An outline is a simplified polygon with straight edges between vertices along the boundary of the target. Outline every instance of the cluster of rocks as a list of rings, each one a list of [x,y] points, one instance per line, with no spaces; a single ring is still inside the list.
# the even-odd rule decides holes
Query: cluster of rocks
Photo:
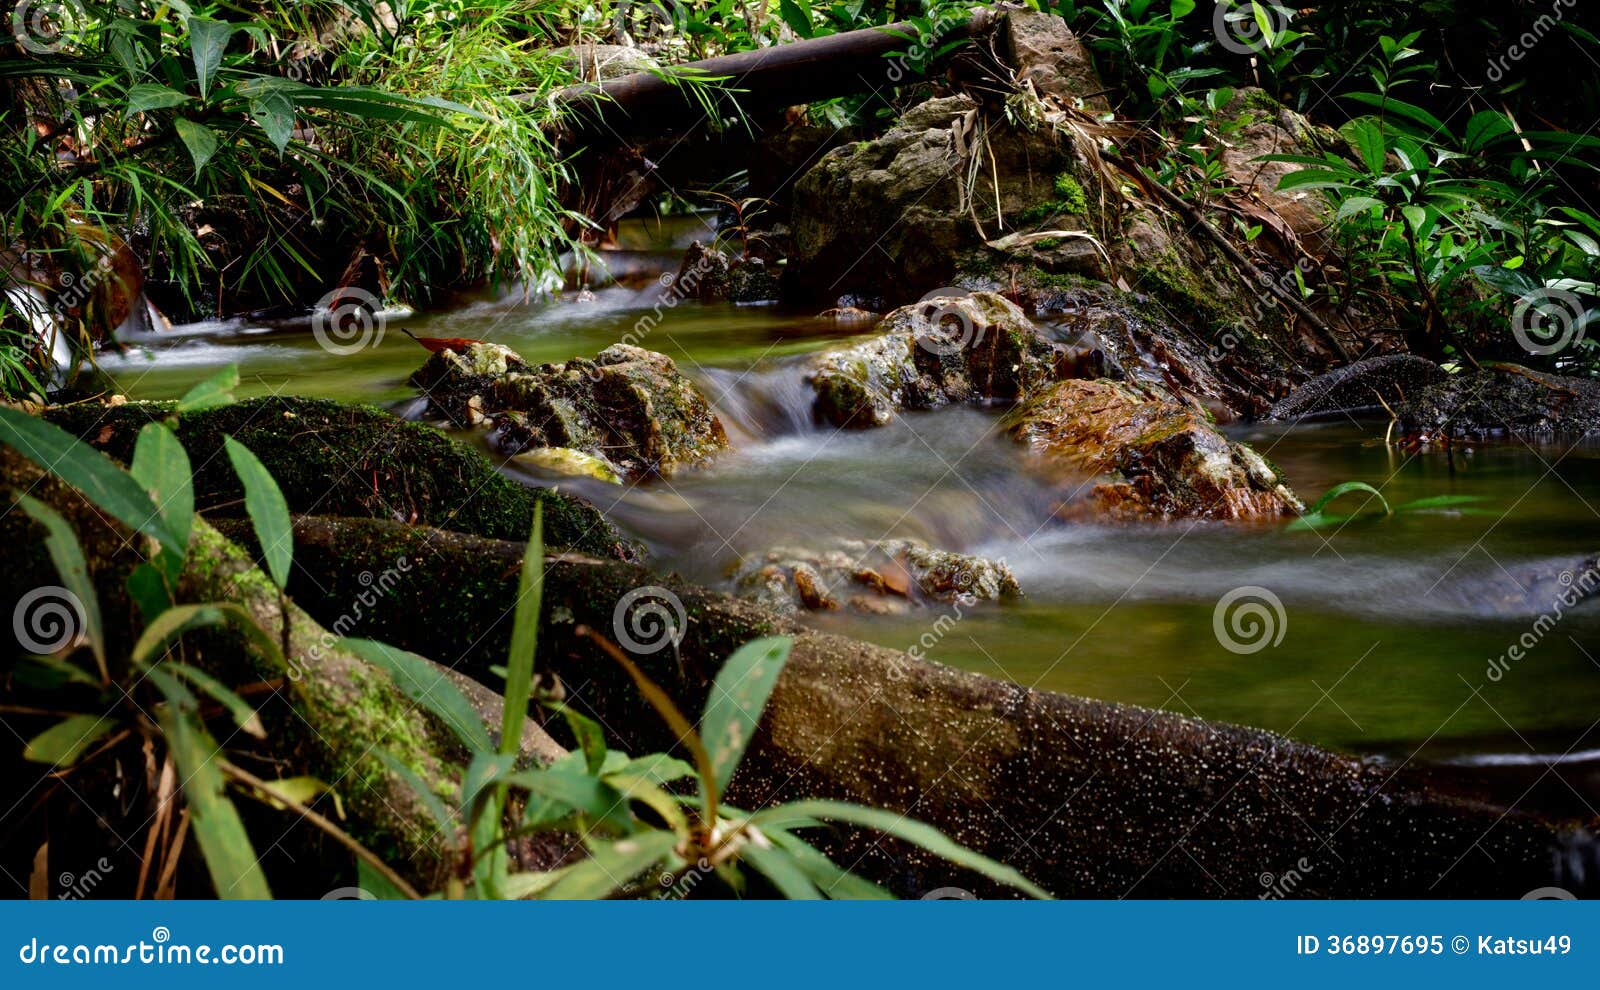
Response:
[[[1021,588],[1005,562],[932,548],[919,540],[896,539],[873,542],[848,540],[822,551],[784,546],[743,562],[733,577],[737,593],[777,612],[851,610],[872,614],[899,614],[919,604],[993,601],[1020,596]]]

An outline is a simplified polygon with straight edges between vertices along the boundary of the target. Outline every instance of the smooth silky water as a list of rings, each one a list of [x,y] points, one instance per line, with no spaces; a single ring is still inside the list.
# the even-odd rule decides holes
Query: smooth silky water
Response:
[[[239,365],[246,395],[289,393],[380,403],[414,413],[415,393],[404,380],[427,356],[399,328],[425,335],[476,337],[505,343],[536,363],[590,354],[623,339],[669,354],[714,399],[735,448],[700,470],[626,489],[585,480],[558,483],[589,498],[651,549],[656,566],[721,587],[741,558],[781,546],[819,547],[836,538],[919,537],[944,548],[1006,559],[1027,593],[1024,600],[887,617],[834,613],[807,617],[822,627],[1026,685],[1256,726],[1357,752],[1407,755],[1424,743],[1429,756],[1471,759],[1592,752],[1600,743],[1589,731],[1600,716],[1600,604],[1583,605],[1540,634],[1528,655],[1491,680],[1489,665],[1534,628],[1536,613],[1506,615],[1502,603],[1527,567],[1600,552],[1600,449],[1502,444],[1410,455],[1383,444],[1384,422],[1243,428],[1233,432],[1273,459],[1308,502],[1336,482],[1359,479],[1380,486],[1392,504],[1444,493],[1482,496],[1487,516],[1437,512],[1359,523],[1321,534],[1206,523],[1107,525],[1059,521],[1052,512],[1061,495],[1028,469],[1023,452],[998,432],[999,410],[965,408],[907,415],[884,429],[841,432],[812,423],[799,364],[804,354],[849,338],[827,322],[770,308],[660,303],[660,282],[603,288],[589,301],[528,302],[519,296],[468,303],[448,312],[391,321],[380,342],[349,356],[328,354],[308,331],[255,331],[236,323],[189,327],[145,342],[103,363],[121,391],[136,399],[171,398],[227,363]],[[1229,652],[1213,629],[1218,598],[1243,585],[1268,588],[1284,603],[1282,642],[1253,653]],[[530,482],[552,483],[514,461],[503,469]]]

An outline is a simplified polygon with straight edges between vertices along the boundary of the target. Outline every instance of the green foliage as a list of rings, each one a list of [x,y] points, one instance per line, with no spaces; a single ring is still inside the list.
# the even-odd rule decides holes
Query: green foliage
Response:
[[[1487,511],[1476,507],[1483,497],[1466,495],[1443,495],[1427,497],[1392,506],[1377,488],[1364,482],[1350,481],[1335,485],[1326,492],[1299,518],[1288,525],[1286,532],[1313,531],[1341,526],[1352,521],[1372,522],[1404,514],[1447,511],[1460,515],[1492,515]],[[1333,513],[1328,511],[1330,505],[1349,496],[1366,496],[1354,513]]]

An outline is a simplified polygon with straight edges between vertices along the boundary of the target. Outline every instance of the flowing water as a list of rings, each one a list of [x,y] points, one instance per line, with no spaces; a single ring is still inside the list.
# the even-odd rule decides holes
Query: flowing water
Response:
[[[224,364],[239,364],[246,394],[295,393],[410,407],[415,394],[404,382],[426,355],[398,330],[502,341],[535,363],[591,354],[624,338],[670,355],[711,397],[729,430],[733,451],[676,479],[626,489],[588,481],[563,481],[648,545],[657,566],[718,586],[742,557],[785,545],[817,547],[835,537],[917,536],[939,547],[1006,559],[1024,586],[1025,599],[890,617],[832,613],[808,618],[819,626],[1023,684],[1251,725],[1358,752],[1408,754],[1422,745],[1431,757],[1499,765],[1531,754],[1588,756],[1600,742],[1600,601],[1540,621],[1580,558],[1600,551],[1600,448],[1509,444],[1409,455],[1384,444],[1382,422],[1244,428],[1233,432],[1273,459],[1305,498],[1347,479],[1379,484],[1392,504],[1445,493],[1483,496],[1484,516],[1444,511],[1403,515],[1318,534],[1204,523],[1135,526],[1061,522],[1050,514],[1061,495],[1026,468],[1021,451],[997,431],[999,411],[971,408],[908,415],[880,430],[843,432],[813,424],[799,364],[805,354],[847,338],[832,324],[772,308],[665,303],[648,273],[643,287],[611,285],[587,301],[480,300],[439,314],[391,320],[382,339],[351,355],[330,354],[305,330],[260,330],[237,324],[200,325],[145,341],[105,368],[132,398],[171,398]],[[1244,626],[1219,625],[1218,601],[1238,588],[1266,589],[1282,606],[1251,614],[1246,598],[1220,614]],[[660,259],[642,251],[629,267],[653,274]],[[513,462],[505,470],[548,484]],[[1520,641],[1524,655],[1501,660]]]

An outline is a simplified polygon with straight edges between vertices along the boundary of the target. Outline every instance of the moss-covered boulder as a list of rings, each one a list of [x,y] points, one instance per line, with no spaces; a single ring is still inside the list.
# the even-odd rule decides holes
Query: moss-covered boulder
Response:
[[[1110,476],[1090,490],[1088,503],[1095,511],[1123,518],[1206,518],[1230,520],[1268,519],[1296,513],[1301,505],[1267,461],[1246,445],[1227,440],[1194,408],[1150,387],[1123,382],[1072,380],[1056,384],[1010,415],[1005,425],[1013,437],[1029,445],[1046,465],[1065,469],[1068,474]],[[1073,499],[1061,507],[1065,513],[1081,512],[1081,503]]]
[[[969,604],[1018,597],[1022,590],[1008,565],[1002,561],[933,548],[918,540],[898,539],[877,541],[849,540],[824,550],[784,547],[744,561],[733,578],[737,593],[777,612],[827,611],[845,608],[872,614],[892,614],[935,603]]]
[[[548,447],[571,448],[603,460],[625,479],[666,477],[727,448],[726,432],[704,396],[667,356],[628,344],[616,344],[601,351],[594,360],[579,358],[497,378],[484,398],[494,412],[494,445],[507,454]]]
[[[319,399],[270,397],[184,415],[177,430],[194,466],[197,510],[216,516],[243,514],[242,489],[222,445],[231,435],[261,458],[282,489],[293,512],[423,523],[491,538],[525,541],[530,530],[535,505],[543,505],[546,539],[551,545],[574,548],[605,557],[633,560],[642,555],[592,504],[552,489],[527,488],[498,473],[485,455],[427,425],[403,421],[380,409]],[[171,403],[129,403],[114,407],[86,404],[51,409],[45,417],[125,463],[131,458],[138,431],[147,423],[171,415]]]
[[[981,292],[963,296],[937,296],[893,311],[879,325],[879,335],[849,347],[821,355],[813,361],[807,377],[817,394],[816,409],[820,418],[836,426],[864,427],[885,425],[901,410],[930,409],[954,403],[990,400],[1015,401],[1058,377],[1066,352],[1039,332],[1016,305],[996,293]]]
[[[431,414],[441,416],[458,426],[467,427],[479,425],[485,420],[483,395],[495,381],[509,373],[529,370],[529,366],[516,352],[505,346],[488,342],[474,342],[459,349],[446,349],[435,352],[409,379],[410,383],[422,391]]]

